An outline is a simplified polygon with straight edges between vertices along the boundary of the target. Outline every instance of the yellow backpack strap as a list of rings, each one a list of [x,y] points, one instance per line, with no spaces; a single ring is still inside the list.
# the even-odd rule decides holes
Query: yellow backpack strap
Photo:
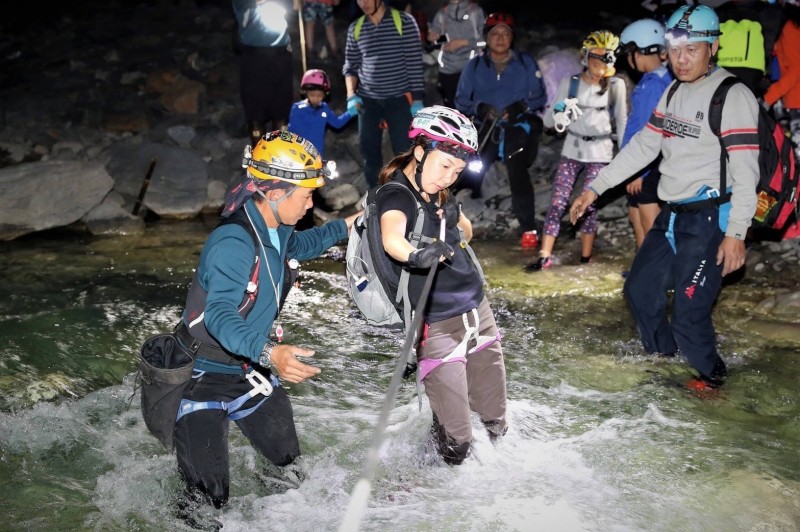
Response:
[[[396,8],[390,8],[394,24],[397,30],[399,35],[402,36],[403,32],[402,31],[402,21],[400,13]]]
[[[394,8],[390,8],[391,15],[395,26],[400,36],[403,34],[402,29],[402,19],[399,11]],[[361,30],[367,15],[363,15],[356,20],[353,34],[355,41],[359,39]]]
[[[359,39],[361,30],[366,17],[366,15],[363,15],[357,19],[355,25],[353,34],[356,41]]]

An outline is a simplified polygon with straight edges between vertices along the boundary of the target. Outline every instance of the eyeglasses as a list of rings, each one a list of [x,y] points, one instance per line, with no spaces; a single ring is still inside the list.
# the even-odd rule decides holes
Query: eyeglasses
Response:
[[[665,31],[665,39],[672,44],[675,44],[689,41],[690,38],[700,38],[704,39],[710,37],[717,37],[721,35],[721,31],[717,30],[693,31],[682,28],[670,28]]]
[[[616,56],[613,51],[607,49],[602,55],[589,52],[588,55],[589,58],[593,58],[601,61],[607,64],[612,64],[616,62]]]

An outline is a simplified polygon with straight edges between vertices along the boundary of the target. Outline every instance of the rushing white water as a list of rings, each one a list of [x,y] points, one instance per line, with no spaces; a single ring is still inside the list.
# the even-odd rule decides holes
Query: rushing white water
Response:
[[[698,397],[677,385],[692,374],[681,360],[659,361],[642,354],[618,293],[621,280],[598,264],[590,272],[567,267],[534,280],[516,272],[494,283],[490,294],[503,335],[508,376],[510,431],[495,447],[476,420],[475,455],[459,468],[443,464],[428,441],[431,414],[423,393],[421,412],[414,382],[404,382],[389,422],[368,504],[360,521],[361,530],[590,531],[687,530],[800,531],[800,426],[800,374],[795,348],[748,336],[736,311],[722,315],[732,326],[721,326],[721,347],[732,369],[729,384],[715,397]],[[78,257],[61,276],[44,281],[58,269],[49,265],[22,289],[20,280],[42,253],[22,250],[6,272],[5,301],[0,308],[0,498],[5,515],[0,528],[12,530],[163,530],[188,528],[174,516],[175,499],[181,487],[174,457],[145,429],[133,385],[138,345],[151,334],[169,329],[180,313],[185,289],[203,232],[200,227],[194,239],[158,243],[161,253],[133,252],[106,241],[101,256],[65,245],[64,254]],[[366,326],[346,296],[342,263],[325,259],[308,264],[302,288],[291,293],[282,317],[288,340],[314,349],[322,374],[308,383],[288,386],[304,454],[294,466],[306,477],[297,489],[287,489],[236,428],[231,431],[231,501],[223,510],[207,510],[205,516],[222,524],[224,530],[314,531],[338,529],[361,471],[402,338],[398,332]],[[492,248],[487,252],[490,280],[508,271],[491,264],[509,258]],[[534,283],[552,284],[552,295],[530,294]],[[176,263],[162,264],[165,245]],[[580,282],[563,284],[571,272]]]

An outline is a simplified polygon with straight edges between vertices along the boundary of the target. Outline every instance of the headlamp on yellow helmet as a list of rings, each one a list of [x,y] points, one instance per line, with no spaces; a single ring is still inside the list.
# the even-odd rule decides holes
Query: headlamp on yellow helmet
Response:
[[[254,149],[249,145],[245,147],[242,165],[255,180],[280,180],[303,188],[318,188],[324,185],[326,179],[335,177],[335,162],[323,163],[318,151],[310,141],[291,132],[279,130],[270,132],[260,139]]]
[[[616,50],[618,49],[620,40],[618,36],[607,30],[598,30],[590,33],[585,37],[582,43],[582,64],[587,67],[589,58],[593,58],[601,61],[607,65],[604,75],[604,77],[612,77],[616,72],[614,65],[616,61]]]

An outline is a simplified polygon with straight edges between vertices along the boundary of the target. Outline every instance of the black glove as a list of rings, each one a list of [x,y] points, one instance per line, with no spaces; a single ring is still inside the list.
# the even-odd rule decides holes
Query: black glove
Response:
[[[524,113],[528,111],[528,105],[523,101],[518,101],[513,103],[506,107],[505,112],[508,116],[509,119],[513,119]]]
[[[408,263],[411,268],[420,269],[428,269],[437,264],[441,256],[448,258],[454,254],[453,248],[448,244],[441,240],[437,240],[423,248],[414,250],[409,256]]]
[[[454,201],[449,201],[442,207],[443,215],[442,217],[445,219],[447,228],[451,228],[456,226],[460,217],[461,213],[461,209],[460,204]]]
[[[478,103],[476,107],[476,116],[482,121],[489,121],[493,120],[498,115],[497,111],[494,107],[489,104],[485,103]]]

